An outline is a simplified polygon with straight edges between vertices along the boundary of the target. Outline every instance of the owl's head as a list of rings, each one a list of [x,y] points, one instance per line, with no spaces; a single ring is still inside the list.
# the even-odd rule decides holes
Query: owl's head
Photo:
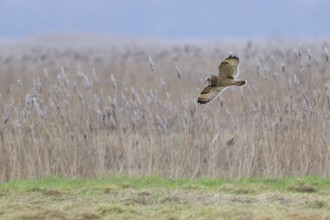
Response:
[[[218,78],[216,75],[211,75],[207,77],[205,81],[205,83],[207,83],[209,85],[213,85],[217,84]]]

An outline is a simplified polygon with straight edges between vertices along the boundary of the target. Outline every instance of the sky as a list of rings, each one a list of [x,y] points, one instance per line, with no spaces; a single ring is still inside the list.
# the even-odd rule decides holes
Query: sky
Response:
[[[112,35],[118,37],[140,37],[174,39],[226,39],[267,38],[271,37],[292,38],[330,38],[330,32],[329,24],[330,18],[330,0],[199,0],[0,0],[0,39],[23,39],[29,37],[56,34],[81,34]]]

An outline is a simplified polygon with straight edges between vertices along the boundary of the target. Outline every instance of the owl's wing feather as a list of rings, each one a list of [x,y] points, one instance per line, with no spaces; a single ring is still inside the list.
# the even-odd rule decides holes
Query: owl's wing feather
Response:
[[[206,86],[201,93],[198,98],[198,103],[203,104],[204,104],[208,103],[216,98],[225,88],[226,87],[222,87]]]
[[[239,71],[239,58],[236,56],[232,56],[232,55],[228,57],[219,65],[219,79],[222,80],[229,78],[233,79],[238,75]]]

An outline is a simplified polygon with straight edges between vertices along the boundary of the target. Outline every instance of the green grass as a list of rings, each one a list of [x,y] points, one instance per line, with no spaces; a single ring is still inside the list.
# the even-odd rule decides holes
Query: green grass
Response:
[[[330,219],[330,180],[316,177],[302,177],[274,179],[257,178],[237,179],[165,179],[154,176],[141,178],[137,177],[116,176],[102,179],[65,179],[53,177],[37,180],[16,180],[0,184],[0,219],[143,219],[257,219]]]

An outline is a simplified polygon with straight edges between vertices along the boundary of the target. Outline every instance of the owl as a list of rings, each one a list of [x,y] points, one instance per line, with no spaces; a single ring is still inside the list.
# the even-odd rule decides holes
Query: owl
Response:
[[[223,91],[228,87],[233,85],[241,87],[245,85],[248,82],[245,80],[236,80],[235,78],[238,76],[239,72],[239,58],[236,56],[232,56],[232,55],[228,57],[219,65],[219,72],[218,76],[214,75],[209,76],[206,80],[208,84],[202,91],[198,98],[198,103],[203,104],[209,103],[210,102],[216,98]]]

